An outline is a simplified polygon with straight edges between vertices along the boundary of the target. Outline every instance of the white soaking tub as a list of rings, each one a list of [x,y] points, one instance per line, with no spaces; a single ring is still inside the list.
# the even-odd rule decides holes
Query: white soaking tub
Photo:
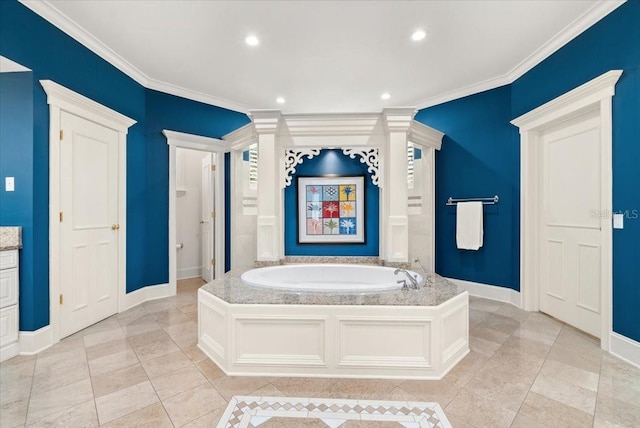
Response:
[[[402,272],[395,274],[395,269],[390,267],[342,264],[305,264],[303,265],[287,265],[259,268],[250,270],[241,275],[241,281],[250,286],[296,291],[331,292],[376,292],[400,289],[402,285],[398,280],[405,280],[410,283],[406,275]],[[417,280],[419,285],[423,283],[423,277],[412,271],[407,271]]]

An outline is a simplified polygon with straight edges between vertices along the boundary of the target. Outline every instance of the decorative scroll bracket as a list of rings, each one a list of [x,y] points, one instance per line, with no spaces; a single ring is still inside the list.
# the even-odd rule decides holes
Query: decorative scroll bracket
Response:
[[[321,149],[300,149],[296,150],[286,149],[284,157],[284,172],[283,187],[287,187],[291,184],[292,180],[292,176],[296,173],[296,166],[303,163],[305,155],[309,160],[320,154]]]
[[[364,163],[368,166],[367,170],[371,176],[372,183],[380,188],[381,171],[379,167],[379,149],[377,148],[362,149],[350,148],[343,149],[343,154],[349,156],[351,159],[355,159],[356,155],[360,157],[360,162]]]

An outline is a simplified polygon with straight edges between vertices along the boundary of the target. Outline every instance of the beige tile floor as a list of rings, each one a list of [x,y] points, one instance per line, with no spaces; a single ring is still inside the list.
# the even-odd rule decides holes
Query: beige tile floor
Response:
[[[253,377],[228,377],[197,348],[197,290],[202,281],[187,280],[180,282],[178,296],[145,303],[126,312],[116,315],[63,340],[36,356],[19,356],[0,364],[0,427],[124,427],[137,426],[160,427],[213,427],[232,395],[255,395],[432,401],[438,401],[455,427],[562,427],[617,426],[640,427],[640,370],[602,352],[595,339],[542,314],[524,312],[510,305],[471,297],[470,308],[471,353],[441,381],[316,379]]]

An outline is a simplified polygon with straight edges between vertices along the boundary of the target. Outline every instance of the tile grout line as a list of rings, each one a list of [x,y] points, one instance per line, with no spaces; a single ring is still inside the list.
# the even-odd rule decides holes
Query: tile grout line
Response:
[[[603,359],[601,355],[600,364],[600,369],[598,375],[599,375],[598,379],[598,383],[596,395],[596,401],[594,407],[594,411],[592,421],[592,428],[596,427],[595,426],[596,413],[598,410],[598,400],[601,394],[600,386],[602,379],[602,372],[604,361],[604,357]]]
[[[464,391],[472,392],[467,388],[476,388],[475,381],[479,380],[480,372],[494,361],[494,368],[499,370],[502,363],[506,364],[508,361],[503,359],[495,360],[499,355],[508,356],[513,354],[514,358],[514,364],[512,368],[513,375],[507,376],[502,384],[510,384],[521,378],[517,374],[527,374],[525,378],[531,376],[531,383],[523,385],[529,389],[521,388],[519,385],[517,389],[526,393],[515,412],[515,416],[509,426],[514,426],[515,422],[519,415],[529,418],[530,416],[521,414],[525,403],[532,395],[532,387],[543,375],[542,371],[547,367],[544,376],[554,373],[548,371],[556,368],[555,363],[564,364],[599,375],[596,383],[591,375],[588,384],[592,390],[595,383],[596,385],[595,403],[593,411],[590,415],[591,424],[586,417],[579,419],[584,421],[584,425],[595,427],[595,421],[597,414],[602,415],[602,418],[607,419],[610,411],[605,405],[599,408],[598,403],[599,398],[607,397],[611,396],[611,390],[606,396],[601,388],[607,384],[602,377],[604,371],[611,367],[611,370],[618,368],[610,366],[610,360],[606,360],[600,349],[598,355],[595,349],[592,349],[591,343],[583,340],[581,337],[574,334],[573,329],[566,324],[556,319],[552,318],[557,323],[546,322],[547,317],[540,317],[536,316],[532,317],[532,313],[524,312],[507,312],[509,315],[504,314],[499,312],[505,307],[510,305],[502,303],[498,306],[480,303],[478,306],[488,308],[495,307],[494,311],[484,311],[480,309],[474,309],[474,311],[486,313],[488,316],[481,321],[477,321],[469,326],[482,326],[488,329],[494,330],[496,334],[490,336],[495,344],[500,340],[498,348],[488,356],[474,351],[475,357],[451,379],[461,381],[456,385],[452,395],[447,404],[448,406],[456,400],[460,400],[460,394]],[[61,346],[56,351],[42,355],[37,355],[33,356],[33,360],[26,364],[32,364],[30,368],[22,372],[25,380],[30,378],[30,381],[23,382],[29,386],[23,390],[30,394],[22,403],[26,402],[26,409],[23,418],[23,427],[26,425],[29,417],[30,406],[36,402],[31,399],[38,396],[42,393],[35,381],[35,374],[39,365],[43,368],[49,369],[45,374],[50,372],[51,375],[58,375],[58,366],[67,359],[57,357],[66,353],[72,354],[78,351],[77,346],[82,346],[84,350],[84,360],[88,370],[94,408],[97,421],[101,426],[105,425],[100,423],[97,405],[96,388],[100,389],[100,382],[92,376],[93,372],[89,363],[88,356],[88,348],[85,343],[85,338],[92,334],[99,334],[104,333],[104,337],[89,337],[89,343],[109,337],[108,330],[113,330],[118,329],[125,332],[124,337],[127,347],[131,349],[136,358],[133,361],[142,368],[144,375],[142,382],[146,381],[150,383],[155,395],[171,425],[175,427],[178,426],[172,421],[164,402],[160,397],[156,388],[144,367],[137,352],[132,345],[131,339],[138,336],[145,336],[150,332],[143,332],[133,336],[126,336],[127,325],[122,320],[118,319],[116,314],[114,326],[111,320],[103,326],[99,325],[86,334],[71,335],[72,340],[63,342]],[[174,334],[175,338],[170,335],[166,329],[172,329],[172,326],[181,324],[182,317],[180,313],[190,317],[191,311],[189,311],[193,303],[193,299],[188,297],[188,293],[184,293],[182,298],[174,299],[168,298],[166,304],[161,304],[153,307],[154,312],[149,312],[145,307],[141,305],[143,310],[123,316],[123,319],[127,319],[132,323],[140,318],[149,316],[149,319],[141,321],[142,331],[148,326],[142,324],[148,322],[149,326],[153,326],[153,331],[162,332],[170,338],[170,342],[181,351],[181,357],[187,359],[189,364],[182,368],[166,373],[162,372],[158,377],[167,375],[186,368],[196,368],[198,373],[207,380],[194,388],[209,384],[212,388],[212,390],[219,394],[225,404],[210,410],[194,419],[187,421],[186,424],[190,424],[203,417],[202,421],[215,420],[215,415],[211,415],[225,405],[228,405],[228,402],[221,393],[224,383],[220,383],[217,387],[213,384],[219,379],[225,377],[224,373],[209,370],[214,378],[210,379],[205,373],[205,368],[209,367],[203,363],[201,368],[198,364],[205,362],[209,362],[214,365],[206,356],[193,350],[191,343],[193,338],[189,329],[185,328],[183,333],[191,335],[189,339],[180,342],[184,344],[184,349],[180,346],[176,340],[182,340],[182,329],[176,329]],[[348,388],[344,389],[341,385],[336,391],[334,386],[342,380],[333,378],[327,378],[331,381],[326,384],[318,384],[323,388],[318,392],[305,392],[299,396],[320,397],[329,390],[336,392],[342,391],[346,394],[336,394],[345,397],[360,393],[365,393],[369,391],[369,395],[376,396],[384,396],[386,389],[376,387],[370,391],[368,387],[357,387],[348,383]],[[89,398],[86,401],[60,410],[56,410],[47,416],[41,416],[29,423],[38,423],[39,420],[51,419],[51,415],[58,414],[60,421],[64,418],[73,417],[81,417],[80,413],[71,412],[71,410],[83,405],[89,410]],[[278,379],[274,377],[266,377],[266,384],[259,387],[247,393],[242,388],[242,382],[229,390],[242,390],[242,395],[246,395],[255,394],[260,388],[271,388],[275,391],[279,391],[279,394],[284,394],[276,385]],[[464,414],[464,418],[472,419],[472,423],[468,423],[466,419],[462,419],[458,416],[452,416],[473,426],[481,425],[482,418],[475,418],[474,415],[480,416],[492,416],[488,411],[484,413],[472,409]],[[524,336],[517,336],[535,343],[529,344],[525,342],[520,342],[516,341],[512,343],[513,347],[505,345],[507,341],[511,340],[519,329],[522,329],[524,324],[530,320],[533,325],[529,324],[524,331]],[[498,388],[497,394],[508,392],[511,390],[503,387],[505,385],[496,385],[495,387],[491,387],[488,391],[494,398],[486,398],[501,407],[500,403],[492,400],[499,399],[500,395],[495,395],[493,390]],[[541,395],[559,405],[566,406],[564,411],[565,413],[571,409],[582,410],[558,400],[544,394]],[[107,346],[95,351],[95,355],[100,355],[104,352],[111,356],[120,345],[112,347]],[[575,348],[578,356],[567,359],[562,355],[562,350],[566,348]],[[423,389],[420,385],[416,385],[417,389],[411,394],[404,392],[407,396],[407,400],[411,399],[416,400],[418,395],[422,394]],[[561,377],[571,385],[578,381],[577,385],[582,385],[581,376],[574,380],[571,376],[565,379],[566,375]],[[298,388],[292,383],[288,389],[294,393],[285,394],[287,396],[295,396],[296,390],[304,391],[309,388]],[[108,424],[119,419],[127,416],[143,409],[138,409],[104,423]],[[540,364],[537,370],[533,367],[526,367],[530,362],[534,362],[539,358]],[[535,346],[531,348],[532,361],[524,361],[523,358],[531,354],[526,350],[530,346]],[[391,392],[398,387],[398,395],[402,390],[402,382],[391,387]],[[549,334],[558,329],[549,346]],[[502,336],[507,331],[511,331],[504,341],[501,340]],[[562,418],[562,409],[558,407],[557,417]],[[186,389],[188,390],[166,398],[170,399],[193,388]],[[92,344],[92,346],[99,346],[110,341]],[[57,384],[53,378],[48,384],[52,385]],[[182,305],[188,312],[184,312],[178,306]],[[115,372],[112,370],[104,373],[109,377],[109,373]],[[554,353],[554,359],[550,361],[550,355]],[[36,406],[36,413],[38,410],[42,406]],[[556,421],[553,417],[547,421]],[[153,358],[161,358],[164,354]],[[501,324],[501,317],[505,318]],[[592,363],[600,361],[597,365]],[[618,371],[613,372],[618,376]],[[182,296],[178,292],[177,297]],[[535,339],[527,339],[528,336]],[[491,351],[490,347],[485,351]],[[253,386],[250,382],[247,386]],[[268,394],[268,390],[265,393],[260,395]],[[161,307],[165,307],[165,309],[158,309]],[[493,329],[491,325],[497,326]],[[535,359],[533,355],[539,356]],[[216,374],[220,374],[220,376],[215,377]],[[515,325],[517,321],[517,326],[514,330]],[[579,357],[584,353],[584,357]],[[82,357],[78,355],[78,360]],[[470,382],[475,382],[471,386]],[[43,361],[47,364],[42,365]],[[150,355],[155,352],[149,352]],[[67,368],[68,364],[63,367]],[[97,365],[94,369],[99,368]],[[448,382],[453,385],[452,381]],[[461,416],[463,413],[458,412]],[[599,360],[595,359],[599,356]],[[114,392],[122,390],[122,388]],[[328,396],[332,394],[324,394]],[[73,371],[68,372],[73,374]],[[82,417],[85,416],[83,412]],[[64,379],[64,375],[61,379]],[[482,396],[482,394],[477,395]]]
[[[564,327],[564,322],[561,327],[553,342],[549,348],[540,367],[537,372],[535,377],[528,390],[516,413],[516,418],[512,421],[511,426],[513,426],[515,420],[520,413],[520,411],[527,399],[536,380],[540,374],[544,365],[556,342],[558,337],[559,337],[560,333]],[[529,319],[529,317],[526,318]]]
[[[446,406],[442,407],[444,412],[448,406],[455,401],[456,398],[460,395],[467,385],[471,380],[475,379],[481,369],[485,367],[488,363],[491,358],[496,354],[497,350],[489,357],[487,359],[479,370],[464,383],[449,401]],[[493,314],[504,305],[504,303],[498,306],[495,310],[490,312],[488,311],[482,311],[488,313]],[[464,422],[476,428],[482,428],[484,427],[479,427],[473,423],[466,421]],[[483,322],[478,323],[483,325]],[[503,342],[500,347],[505,343]],[[480,310],[479,308],[474,310]],[[509,336],[510,338],[513,333]],[[469,309],[471,310],[471,306]]]
[[[91,368],[89,364],[89,362],[86,344],[84,342],[84,336],[83,338],[83,347],[85,355],[85,357],[87,365],[87,369],[89,376],[89,381],[90,381],[94,407],[96,416],[96,420],[99,426],[101,425],[100,423],[98,410],[97,407],[97,402],[93,378],[91,374]]]

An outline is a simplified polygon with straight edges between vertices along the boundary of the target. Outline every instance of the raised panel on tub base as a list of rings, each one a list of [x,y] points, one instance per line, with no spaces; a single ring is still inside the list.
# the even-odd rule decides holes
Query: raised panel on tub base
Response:
[[[198,345],[200,349],[222,368],[226,360],[227,323],[226,318],[227,309],[225,305],[220,304],[220,302],[225,303],[207,293],[200,290],[198,293]]]
[[[442,362],[443,366],[451,368],[461,360],[469,352],[468,343],[469,345],[468,332],[469,321],[468,312],[468,299],[467,302],[459,302],[451,307],[442,314],[442,325],[441,346]]]
[[[338,356],[337,367],[347,367],[408,368],[431,368],[431,319],[393,318],[384,319],[373,317],[338,317]]]
[[[440,379],[462,358],[468,353],[468,293],[464,292],[438,306],[386,306],[230,304],[201,289],[199,293],[199,347],[228,375],[257,376],[303,376],[322,377]]]
[[[326,317],[319,318],[315,317],[257,316],[233,316],[234,330],[232,337],[231,355],[234,366],[311,366],[326,367],[325,342],[326,338],[325,331]]]

